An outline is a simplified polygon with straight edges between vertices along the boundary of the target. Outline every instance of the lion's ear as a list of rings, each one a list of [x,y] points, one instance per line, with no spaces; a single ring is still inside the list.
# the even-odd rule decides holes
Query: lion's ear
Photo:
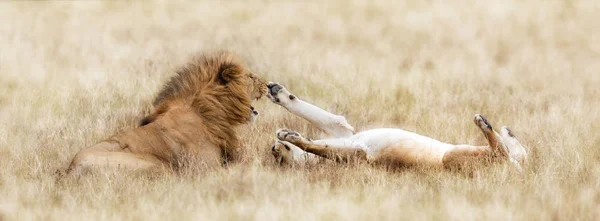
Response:
[[[222,84],[226,84],[234,80],[239,77],[242,73],[243,70],[237,65],[229,63],[225,63],[220,65],[218,72],[218,78],[220,83]]]

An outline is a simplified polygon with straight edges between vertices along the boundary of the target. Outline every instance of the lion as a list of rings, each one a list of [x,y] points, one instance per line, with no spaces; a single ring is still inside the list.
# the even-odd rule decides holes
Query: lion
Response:
[[[395,168],[415,166],[435,167],[460,170],[492,162],[511,162],[520,172],[527,159],[527,152],[525,148],[516,138],[509,128],[504,126],[498,134],[484,116],[476,114],[474,118],[475,123],[483,133],[488,142],[488,146],[458,145],[445,143],[428,137],[400,129],[392,128],[383,128],[367,130],[355,134],[352,126],[348,124],[344,117],[330,113],[299,98],[291,93],[284,87],[276,83],[269,83],[267,97],[274,103],[307,120],[320,129],[335,138],[316,140],[312,140],[304,137],[299,133],[285,129],[281,129],[276,132],[277,141],[271,148],[272,153],[278,163],[284,165],[311,162],[320,162],[315,158],[325,158],[339,162],[358,161],[363,161]]]
[[[66,173],[77,172],[78,175],[83,168],[123,168],[131,170],[140,170],[154,168],[169,168],[175,170],[193,162],[209,166],[220,166],[235,159],[241,144],[236,132],[236,127],[247,123],[259,113],[251,106],[251,100],[259,100],[267,91],[267,82],[259,78],[249,71],[233,53],[220,52],[207,55],[196,56],[169,80],[154,100],[151,113],[140,121],[139,127],[122,132],[77,153],[72,160]]]

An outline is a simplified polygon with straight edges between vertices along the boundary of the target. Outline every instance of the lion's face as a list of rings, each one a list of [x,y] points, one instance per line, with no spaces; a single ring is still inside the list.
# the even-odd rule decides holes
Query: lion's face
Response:
[[[267,85],[267,81],[264,80],[258,77],[249,71],[247,81],[249,82],[247,83],[248,87],[248,95],[249,93],[251,99],[253,100],[257,100],[262,98],[268,91]]]

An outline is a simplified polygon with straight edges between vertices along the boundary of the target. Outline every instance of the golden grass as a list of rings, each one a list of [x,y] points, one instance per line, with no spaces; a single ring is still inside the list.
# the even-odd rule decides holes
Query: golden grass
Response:
[[[17,220],[284,220],[291,219],[314,220],[364,219],[401,220],[600,220],[600,30],[598,26],[600,3],[592,1],[339,1],[250,1],[246,2],[210,1],[191,3],[107,2],[0,2],[0,148],[0,219]],[[532,162],[521,177],[502,165],[485,168],[483,177],[471,178],[450,172],[421,169],[407,169],[395,172],[364,165],[342,165],[330,163],[304,168],[277,168],[268,151],[276,129],[286,127],[315,138],[319,133],[307,123],[265,100],[254,105],[261,111],[261,119],[243,129],[247,155],[243,163],[215,171],[197,170],[178,175],[164,174],[144,175],[96,174],[76,179],[57,180],[54,171],[66,167],[76,152],[119,131],[132,128],[150,106],[150,102],[160,86],[192,53],[217,49],[233,50],[244,57],[251,68],[270,80],[280,82],[297,95],[330,111],[344,115],[358,129],[386,126],[400,127],[450,143],[486,144],[471,120],[475,113],[485,114],[495,126],[509,125],[529,151]]]

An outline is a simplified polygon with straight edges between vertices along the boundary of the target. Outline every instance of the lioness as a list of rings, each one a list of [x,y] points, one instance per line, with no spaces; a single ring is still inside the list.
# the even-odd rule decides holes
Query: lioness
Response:
[[[348,161],[353,160],[366,161],[393,167],[406,166],[430,166],[448,168],[462,168],[473,163],[483,163],[491,161],[509,161],[521,171],[521,165],[527,161],[527,153],[525,149],[506,126],[502,128],[500,133],[496,132],[488,121],[479,114],[475,115],[474,122],[482,131],[488,142],[488,146],[457,145],[440,142],[434,139],[400,129],[385,128],[368,130],[355,134],[353,127],[349,125],[344,117],[333,114],[300,99],[281,85],[270,82],[267,97],[273,102],[285,108],[289,111],[309,121],[318,128],[335,137],[331,139],[313,140],[305,138],[298,133],[289,130],[283,129],[276,132],[277,140],[271,149],[274,156],[279,164],[287,164],[314,160],[317,156],[337,161]]]
[[[251,106],[251,101],[260,99],[267,91],[267,83],[247,70],[233,54],[224,52],[215,54],[197,56],[177,72],[164,87],[153,103],[153,109],[150,115],[142,120],[138,128],[122,132],[77,153],[66,172],[79,172],[82,168],[101,167],[135,169],[145,169],[159,167],[176,169],[191,162],[214,166],[220,165],[235,158],[236,149],[241,146],[234,127],[247,123],[257,113]]]

